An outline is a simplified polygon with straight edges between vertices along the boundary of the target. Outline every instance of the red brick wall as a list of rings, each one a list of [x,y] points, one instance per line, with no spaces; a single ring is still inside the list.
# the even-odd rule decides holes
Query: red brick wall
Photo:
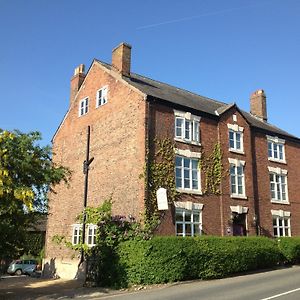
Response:
[[[268,236],[272,236],[273,232],[272,217],[271,210],[282,210],[291,212],[291,231],[292,235],[300,235],[300,190],[299,186],[300,172],[300,145],[290,140],[285,139],[285,150],[286,164],[282,163],[274,162],[268,160],[268,156],[267,139],[266,134],[257,131],[253,131],[253,134],[255,142],[255,151],[257,170],[257,184],[259,207],[261,233]],[[279,204],[271,203],[269,173],[268,166],[273,167],[278,167],[282,169],[288,170],[287,178],[288,182],[288,190],[289,204]]]
[[[112,197],[114,214],[132,215],[138,219],[144,210],[144,180],[139,177],[143,172],[145,161],[145,121],[146,103],[142,94],[129,87],[126,83],[104,71],[98,64],[94,62],[82,86],[65,119],[53,140],[54,161],[70,168],[72,172],[72,178],[68,186],[64,184],[55,187],[56,194],[52,193],[49,200],[50,210],[47,232],[47,241],[46,256],[64,257],[73,253],[57,246],[51,240],[54,234],[64,235],[70,239],[72,231],[71,224],[75,223],[76,216],[82,211],[83,205],[84,178],[82,165],[86,154],[86,138],[87,126],[91,125],[90,157],[95,157],[90,167],[89,181],[88,206],[97,206],[106,199]],[[96,91],[106,85],[108,86],[108,103],[96,109]],[[89,96],[89,113],[79,118],[78,109],[80,100]]]

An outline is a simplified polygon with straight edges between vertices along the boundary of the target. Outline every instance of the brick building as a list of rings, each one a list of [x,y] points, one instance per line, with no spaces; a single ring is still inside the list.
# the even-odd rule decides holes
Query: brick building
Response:
[[[201,96],[130,72],[131,46],[122,42],[112,53],[112,63],[108,64],[95,59],[85,74],[83,64],[76,68],[71,80],[70,103],[68,111],[54,135],[53,142],[54,161],[72,169],[72,178],[69,186],[62,184],[56,188],[56,193],[50,194],[50,213],[47,227],[46,256],[45,263],[51,267],[52,272],[62,277],[74,277],[77,271],[78,257],[71,251],[52,242],[53,236],[57,234],[66,236],[75,244],[79,241],[80,225],[76,223],[76,216],[83,210],[84,176],[82,170],[86,149],[86,136],[87,126],[91,127],[90,155],[94,160],[90,167],[89,180],[88,206],[98,206],[105,199],[112,197],[114,214],[131,215],[139,220],[147,208],[150,186],[142,175],[151,160],[155,160],[156,141],[168,139],[174,144],[174,158],[173,181],[178,193],[175,199],[169,202],[168,209],[162,214],[160,226],[157,231],[160,235],[250,235],[283,236],[300,235],[300,188],[298,183],[300,176],[300,139],[272,125],[267,122],[266,96],[263,90],[255,91],[250,98],[250,113],[241,110],[234,104],[228,104]],[[204,156],[208,158],[218,144],[222,154],[221,163],[223,170],[218,187],[220,192],[205,192],[205,183],[208,177],[198,163]],[[92,246],[96,228],[93,224],[88,224],[86,234],[86,242]]]

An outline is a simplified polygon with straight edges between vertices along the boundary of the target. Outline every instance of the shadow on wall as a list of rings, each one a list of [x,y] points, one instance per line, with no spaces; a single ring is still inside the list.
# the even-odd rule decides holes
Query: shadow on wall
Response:
[[[56,274],[56,270],[55,263],[56,258],[51,258],[50,261],[50,263],[48,262],[45,263],[43,267],[42,276],[42,277],[47,278],[58,278],[60,277]]]

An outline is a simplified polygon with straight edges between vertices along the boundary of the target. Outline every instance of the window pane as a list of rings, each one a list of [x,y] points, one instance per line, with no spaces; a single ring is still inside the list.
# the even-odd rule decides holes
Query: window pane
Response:
[[[191,211],[185,211],[185,222],[191,222]]]
[[[198,161],[196,160],[192,160],[192,169],[197,170],[198,168]]]
[[[270,142],[268,142],[268,157],[272,157],[273,156],[272,153],[272,143]]]
[[[279,145],[279,159],[282,160],[283,160],[283,145]]]
[[[195,120],[194,125],[194,135],[193,140],[197,142],[199,142],[199,122],[196,122]]]
[[[183,220],[183,212],[181,211],[176,211],[176,221],[178,221],[182,222]]]
[[[176,167],[181,167],[182,165],[182,158],[177,156],[176,157],[175,161]]]
[[[231,131],[229,131],[229,144],[230,148],[235,148],[234,143],[234,133]]]
[[[232,165],[230,167],[230,174],[235,175],[235,167],[236,166]]]
[[[238,175],[242,175],[243,173],[243,167],[242,166],[238,166],[237,169],[237,173]]]
[[[190,168],[190,159],[184,158],[184,168]]]
[[[183,235],[183,224],[177,223],[176,225],[176,229],[177,235]]]
[[[191,224],[186,224],[185,229],[185,235],[187,236],[191,236]]]
[[[195,213],[194,211],[193,216],[193,222],[197,222],[198,223],[200,219],[200,214],[199,213]]]
[[[236,149],[240,150],[241,148],[241,134],[237,132],[236,135]]]
[[[191,122],[186,120],[185,121],[185,139],[186,139],[190,140],[191,138]]]
[[[194,228],[194,235],[200,235],[200,228],[199,224],[195,224],[192,226],[194,226],[193,230]]]
[[[176,136],[178,137],[182,137],[183,135],[183,119],[179,118],[176,118]]]
[[[199,189],[198,184],[198,180],[193,180],[192,183],[192,189],[196,189],[194,190]]]
[[[277,159],[278,157],[278,152],[277,147],[278,145],[277,144],[273,144],[274,148],[274,158]]]

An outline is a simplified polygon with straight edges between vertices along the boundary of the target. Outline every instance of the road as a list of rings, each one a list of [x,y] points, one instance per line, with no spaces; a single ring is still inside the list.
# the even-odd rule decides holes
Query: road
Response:
[[[134,288],[125,291],[99,288],[92,288],[82,287],[81,283],[75,280],[63,281],[65,280],[49,280],[41,278],[37,278],[9,276],[3,277],[0,281],[0,299],[35,300],[57,299],[104,300],[180,300],[263,300],[300,300],[300,265],[295,267],[279,269],[277,270],[216,280],[206,281],[196,280],[198,281],[176,283],[153,286],[146,286],[144,290],[134,291]]]
[[[207,281],[197,281],[186,283],[180,283],[173,285],[169,285],[156,289],[116,295],[103,296],[96,299],[132,300],[136,299],[149,300],[159,300],[163,299],[168,300],[186,299],[191,300],[262,300],[269,300],[273,299],[282,300],[300,300],[300,266],[272,271],[217,280]]]

